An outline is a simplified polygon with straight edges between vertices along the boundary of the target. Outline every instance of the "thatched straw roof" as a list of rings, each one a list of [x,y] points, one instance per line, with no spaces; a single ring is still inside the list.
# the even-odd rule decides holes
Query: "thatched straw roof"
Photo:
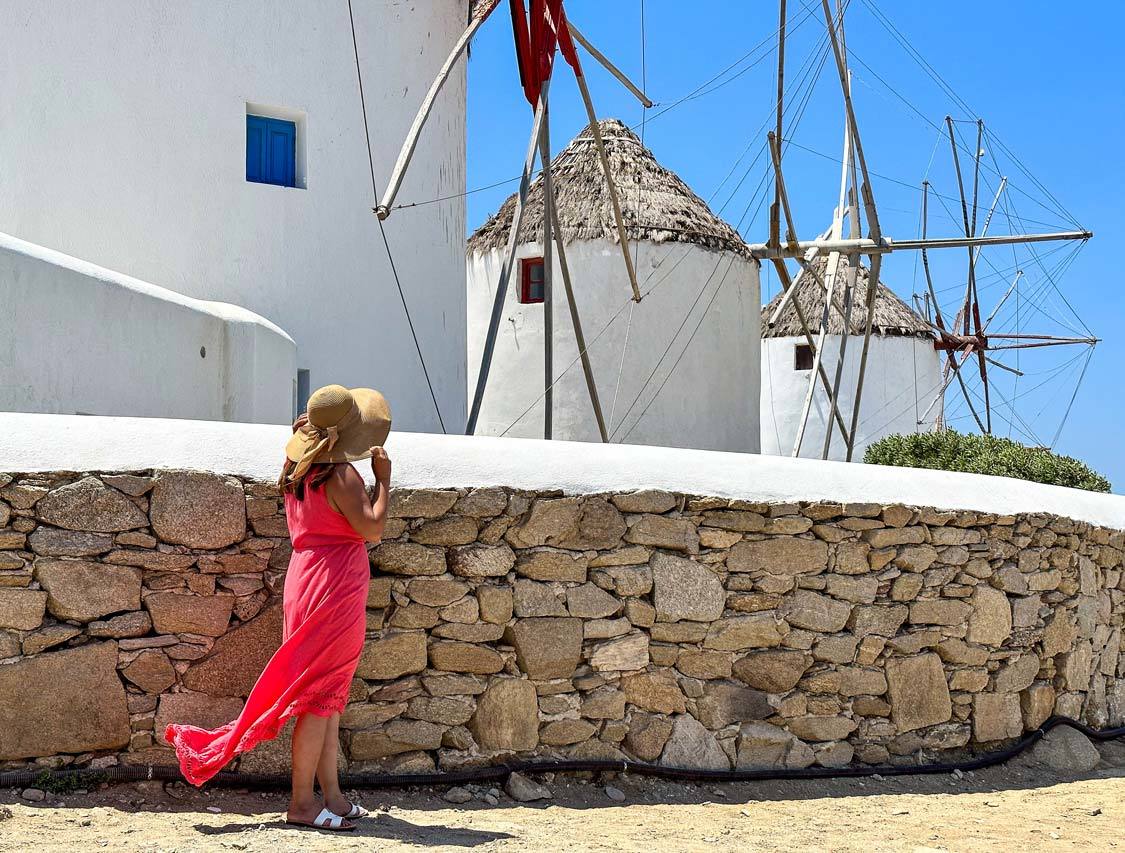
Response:
[[[694,194],[678,176],[661,166],[630,129],[614,118],[599,122],[615,182],[629,241],[694,243],[711,249],[733,251],[748,257],[748,250],[737,232],[713,213],[704,201]],[[566,148],[553,158],[551,175],[559,223],[565,241],[605,239],[617,244],[618,238],[610,197],[591,129],[588,125]],[[506,245],[518,194],[514,194],[468,239],[468,251],[481,253]],[[539,242],[542,236],[543,202],[540,176],[532,182],[518,239],[520,243]]]
[[[903,336],[932,337],[933,333],[927,322],[881,282],[877,286],[873,332],[885,336]],[[794,283],[801,285],[796,298],[800,303],[810,327],[814,332],[818,329],[824,308],[826,293],[814,277],[808,281],[808,273],[802,269]],[[782,298],[781,292],[763,307],[761,317],[762,338],[803,336],[796,311],[791,301],[772,329],[766,325]],[[861,263],[857,271],[853,302],[848,334],[863,336],[867,317],[865,308],[870,274],[868,268]],[[835,291],[839,296],[829,313],[828,334],[840,335],[844,327],[843,317],[836,305],[843,306],[843,286],[849,260],[841,255]],[[816,258],[809,265],[825,282],[828,258],[824,256]]]

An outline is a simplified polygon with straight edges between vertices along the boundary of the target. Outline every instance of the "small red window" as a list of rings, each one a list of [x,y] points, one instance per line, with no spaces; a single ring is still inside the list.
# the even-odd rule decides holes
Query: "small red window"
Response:
[[[520,302],[525,304],[542,303],[544,299],[544,264],[542,258],[523,258],[521,262],[521,275]]]

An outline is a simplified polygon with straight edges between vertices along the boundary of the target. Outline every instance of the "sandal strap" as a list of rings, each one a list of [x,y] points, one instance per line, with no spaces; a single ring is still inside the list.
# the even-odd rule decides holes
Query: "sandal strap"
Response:
[[[313,821],[314,825],[324,828],[336,829],[342,826],[344,819],[330,811],[330,810],[324,807]]]

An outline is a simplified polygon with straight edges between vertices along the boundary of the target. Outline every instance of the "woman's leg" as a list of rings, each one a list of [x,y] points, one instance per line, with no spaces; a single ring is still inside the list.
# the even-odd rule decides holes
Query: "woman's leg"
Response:
[[[351,803],[344,797],[340,787],[338,775],[338,754],[340,714],[338,713],[328,718],[322,750],[320,754],[316,772],[326,807],[338,815],[344,815],[351,809]]]
[[[315,776],[329,726],[329,718],[318,716],[314,714],[304,714],[299,717],[293,733],[292,746],[292,791],[288,814],[290,820],[311,821],[321,812],[321,806],[316,797],[313,786]]]

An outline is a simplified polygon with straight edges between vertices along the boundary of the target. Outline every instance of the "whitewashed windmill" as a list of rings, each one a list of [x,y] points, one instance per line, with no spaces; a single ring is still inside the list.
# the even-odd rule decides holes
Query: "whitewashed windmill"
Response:
[[[566,248],[554,258],[554,276],[573,283],[573,301],[599,330],[597,339],[589,338],[591,377],[574,370],[557,372],[554,389],[554,438],[758,452],[760,271],[734,227],[720,219],[677,175],[662,166],[631,129],[613,118],[598,125],[614,179],[628,203],[622,212],[637,274],[647,283],[643,303],[632,304],[610,283],[620,278],[620,254],[614,213],[592,128],[588,126],[551,162],[550,175],[555,201],[553,236]],[[538,361],[548,335],[560,367],[578,362],[575,312],[553,317],[544,302],[545,257],[542,220],[546,171],[533,184],[523,203],[528,212],[517,235],[516,270],[504,303],[502,321],[495,342],[493,377],[476,426],[478,434],[532,437],[540,434],[545,412]],[[519,198],[515,193],[470,238],[466,249],[469,363],[477,361],[487,341],[486,332]],[[587,392],[602,388],[606,420]],[[660,359],[660,349],[670,338],[675,345]]]
[[[542,245],[544,258],[542,289],[548,331],[553,313],[553,250],[560,254],[560,269],[570,310],[575,341],[602,441],[609,441],[565,257],[566,247],[558,232],[551,172],[548,97],[556,52],[560,52],[573,71],[584,102],[612,208],[619,247],[635,302],[640,302],[642,296],[631,256],[619,198],[591,96],[575,46],[575,41],[608,70],[648,108],[653,105],[644,93],[582,36],[566,16],[562,0],[530,0],[530,14],[523,0],[509,0],[521,83],[534,112],[531,135],[521,175],[518,193],[481,355],[481,361],[465,433],[475,434],[488,381],[507,292],[516,269],[518,237],[526,211],[526,203],[537,153],[543,165]],[[417,113],[392,172],[388,185],[375,211],[381,220],[389,215],[422,128],[446,79],[482,24],[499,4],[501,0],[479,0],[473,9],[469,25],[449,55]],[[543,334],[543,437],[553,437],[554,335]]]
[[[955,322],[947,327],[940,317],[935,325],[939,348],[948,351],[948,368],[964,387],[960,367],[975,352],[987,396],[988,321],[981,321],[975,285],[975,262],[982,246],[1090,239],[1089,230],[1038,234],[986,235],[988,216],[978,233],[975,191],[971,219],[958,163],[957,167],[964,219],[964,235],[941,238],[893,239],[882,232],[853,105],[843,30],[843,8],[839,0],[835,16],[826,0],[820,0],[843,97],[845,132],[839,199],[830,230],[817,239],[800,241],[787,196],[782,167],[782,155],[786,20],[786,0],[780,0],[778,59],[778,93],[776,127],[768,136],[775,180],[775,198],[771,208],[769,240],[750,246],[753,256],[774,263],[783,291],[766,322],[765,335],[788,309],[795,315],[801,336],[811,355],[803,404],[794,431],[791,455],[801,455],[814,402],[818,401],[832,427],[826,430],[820,456],[831,459],[833,439],[837,433],[845,449],[842,457],[850,462],[859,444],[861,412],[878,306],[879,287],[866,287],[861,306],[856,281],[861,255],[867,255],[870,280],[878,281],[884,255],[894,251],[960,248],[968,250],[969,268],[965,300]],[[859,358],[853,370],[846,370],[853,312],[860,311],[862,335]],[[809,317],[801,299],[793,299],[804,288],[819,288],[820,317]],[[829,336],[833,311],[838,312],[845,334]],[[785,261],[795,260],[803,272],[794,280]],[[1047,342],[1027,335],[1018,345],[1039,346]],[[1051,343],[1093,343],[1092,339],[1059,339]],[[829,363],[825,357],[831,344],[836,353]],[[850,397],[850,414],[841,402]],[[868,236],[862,236],[861,218],[865,223]],[[985,431],[991,420],[980,422]],[[823,267],[815,261],[827,257]],[[782,236],[782,216],[787,230]],[[938,405],[940,393],[929,409]],[[834,364],[832,378],[827,365]]]

